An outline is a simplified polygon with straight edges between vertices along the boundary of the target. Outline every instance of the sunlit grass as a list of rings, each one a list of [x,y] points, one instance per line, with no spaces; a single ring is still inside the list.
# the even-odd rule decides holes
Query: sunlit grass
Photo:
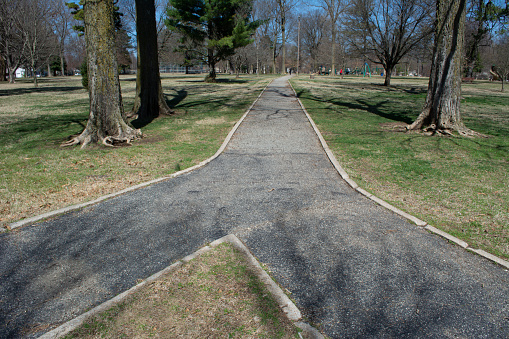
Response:
[[[84,150],[74,147],[60,147],[61,143],[83,130],[88,118],[88,94],[81,86],[81,78],[73,77],[67,78],[43,79],[35,89],[31,83],[0,84],[0,148],[2,155],[0,159],[0,222],[2,226],[17,220],[98,197],[138,183],[164,176],[197,164],[215,153],[232,127],[271,79],[267,77],[245,76],[239,79],[229,76],[221,76],[216,84],[203,83],[203,76],[163,76],[163,90],[170,105],[177,113],[173,115],[160,117],[141,129],[145,137],[130,147],[113,148],[91,146]],[[127,111],[131,109],[135,93],[135,82],[133,76],[121,78],[124,106]]]
[[[417,78],[394,78],[392,88],[383,88],[380,78],[339,78],[318,77],[313,80],[301,77],[292,81],[301,99],[322,132],[327,142],[351,177],[367,190],[406,211],[466,241],[473,247],[479,247],[501,256],[509,257],[509,94],[500,93],[499,84],[486,82],[463,85],[462,115],[467,127],[490,136],[486,139],[482,138],[442,137],[404,131],[404,126],[414,120],[420,112],[425,100],[427,79]]]

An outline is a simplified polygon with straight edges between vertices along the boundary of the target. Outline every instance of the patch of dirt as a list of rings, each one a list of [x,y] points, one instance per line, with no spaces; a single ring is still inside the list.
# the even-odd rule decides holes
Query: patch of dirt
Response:
[[[136,141],[135,142],[135,143],[140,144],[148,144],[160,142],[167,140],[165,138],[159,135],[148,135],[150,136],[145,136],[142,138]]]
[[[397,132],[406,132],[407,130],[406,128],[407,124],[403,122],[389,122],[387,123],[381,123],[379,124],[382,130],[386,131]]]
[[[207,118],[200,120],[196,121],[196,124],[201,125],[216,125],[226,123],[226,119],[223,115],[222,117],[214,118]]]

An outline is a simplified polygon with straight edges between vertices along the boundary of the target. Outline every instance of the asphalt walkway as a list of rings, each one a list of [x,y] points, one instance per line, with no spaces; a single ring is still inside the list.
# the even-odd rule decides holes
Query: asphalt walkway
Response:
[[[509,273],[496,265],[412,224],[354,191],[340,177],[330,163],[285,78],[279,78],[272,83],[246,118],[222,155],[206,166],[192,172],[38,224],[0,235],[0,338],[12,338],[36,336],[107,300],[211,241],[231,233],[236,234],[259,260],[267,265],[278,282],[292,293],[292,297],[308,321],[332,338],[366,337],[509,338]]]

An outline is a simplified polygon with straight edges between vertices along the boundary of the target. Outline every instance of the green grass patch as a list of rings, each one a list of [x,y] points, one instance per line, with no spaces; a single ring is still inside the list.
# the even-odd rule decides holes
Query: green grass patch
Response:
[[[233,76],[221,76],[219,82],[214,84],[203,83],[203,76],[183,75],[162,77],[163,90],[169,104],[177,113],[170,116],[162,116],[141,129],[145,138],[133,143],[132,147],[109,148],[95,145],[85,149],[59,147],[72,135],[78,134],[83,130],[88,118],[88,94],[81,86],[79,77],[43,79],[35,89],[32,83],[21,81],[16,84],[0,84],[0,148],[2,155],[0,159],[0,225],[5,226],[11,222],[59,208],[93,199],[122,189],[132,185],[170,174],[197,164],[215,153],[232,127],[272,78],[268,77],[246,76],[236,80]],[[135,78],[131,76],[121,77],[124,106],[128,112],[133,104],[135,92]]]
[[[474,138],[428,136],[415,132],[405,132],[404,127],[418,116],[425,100],[427,79],[415,78],[393,78],[393,87],[387,88],[381,86],[384,80],[376,78],[344,78],[318,77],[312,80],[301,77],[292,81],[299,96],[341,164],[349,174],[360,186],[398,207],[466,241],[473,247],[481,248],[502,257],[509,258],[509,93],[500,93],[498,84],[483,82],[463,85],[462,115],[467,127],[490,136],[489,138]]]

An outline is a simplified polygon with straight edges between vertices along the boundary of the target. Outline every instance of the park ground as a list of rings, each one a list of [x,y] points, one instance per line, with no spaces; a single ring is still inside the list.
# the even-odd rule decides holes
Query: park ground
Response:
[[[509,176],[507,169],[509,157],[509,94],[500,92],[500,83],[482,82],[463,85],[462,113],[467,127],[490,136],[486,138],[438,137],[416,132],[406,132],[404,126],[417,117],[424,102],[427,78],[394,78],[391,88],[382,87],[383,79],[355,77],[335,78],[301,76],[291,79],[296,91],[347,173],[364,189],[419,218],[466,241],[473,247],[477,247],[504,258],[509,258]],[[129,147],[111,148],[92,146],[84,150],[60,147],[61,143],[82,130],[88,115],[88,97],[78,77],[43,79],[37,89],[30,83],[21,81],[14,85],[0,83],[0,147],[2,151],[0,162],[0,222],[4,228],[14,221],[92,199],[193,166],[214,154],[231,128],[272,78],[263,76],[223,77],[215,84],[205,84],[201,76],[180,76],[163,77],[163,88],[169,103],[176,111],[174,115],[160,117],[142,129],[145,137]],[[133,103],[135,82],[133,77],[123,77],[121,82],[125,108],[129,110]]]

